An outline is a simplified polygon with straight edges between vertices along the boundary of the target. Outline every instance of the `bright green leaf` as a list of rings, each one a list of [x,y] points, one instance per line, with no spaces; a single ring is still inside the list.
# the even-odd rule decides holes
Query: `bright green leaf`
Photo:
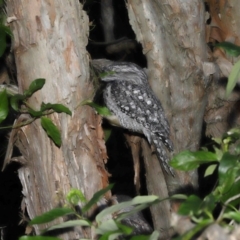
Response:
[[[5,90],[1,92],[0,93],[0,123],[4,120],[5,120],[8,115],[9,110],[8,103],[8,99],[6,90]]]
[[[213,223],[212,219],[205,219],[200,222],[194,227],[187,232],[183,234],[180,238],[182,240],[192,240],[195,234],[196,235],[198,233],[206,227],[212,223]]]
[[[220,145],[221,145],[222,141],[222,139],[220,138],[212,138],[213,141]]]
[[[203,151],[199,151],[193,152],[187,150],[180,153],[173,157],[174,158],[170,161],[170,165],[175,168],[180,170],[187,171],[195,169],[201,164],[205,163],[209,163],[217,161],[217,157],[215,153]]]
[[[133,230],[133,228],[125,225],[121,223],[116,221],[117,222],[115,222],[118,227],[119,230],[120,228],[121,232],[122,232],[127,235],[131,234]]]
[[[111,114],[110,110],[106,107],[105,106],[101,106],[89,100],[86,100],[82,102],[81,105],[88,105],[95,109],[97,113],[101,115],[102,116],[110,116]]]
[[[73,210],[68,208],[55,208],[39,216],[37,216],[33,219],[31,220],[29,224],[32,225],[37,224],[41,224],[49,222],[55,220],[57,218],[70,214],[74,214]]]
[[[84,213],[86,212],[101,199],[104,195],[106,193],[113,188],[114,184],[112,184],[108,185],[106,188],[99,190],[101,191],[96,192],[87,204],[82,208],[82,212]]]
[[[155,240],[159,239],[160,233],[156,230],[154,231],[153,232],[150,236],[150,239],[148,240]]]
[[[222,192],[221,190],[222,195],[220,199],[221,202],[224,203],[230,199],[232,199],[232,201],[227,205],[230,206],[236,206],[240,204],[240,198],[238,198],[235,197],[239,195],[240,183],[240,181],[234,182],[230,187],[228,181],[228,179],[225,180],[227,181],[222,187]],[[238,170],[233,174],[237,176],[239,176],[240,175],[240,171]],[[231,174],[231,170],[227,171]],[[228,177],[227,174],[226,177]],[[235,168],[234,170],[236,170]],[[228,188],[228,192],[227,190]]]
[[[102,235],[98,240],[114,240],[119,239],[119,235],[120,236],[123,234],[117,231],[108,231],[103,234]]]
[[[56,126],[56,125],[53,124],[52,120],[46,117],[41,117],[41,124],[43,128],[46,132],[47,134],[53,141],[56,145],[56,146],[60,147],[61,145],[61,135],[59,130]]]
[[[171,196],[170,199],[183,200],[185,200],[189,197],[187,195],[183,194],[175,194]]]
[[[146,196],[137,196],[131,200],[131,201],[133,205],[138,204],[139,204],[151,203],[157,200],[159,200],[158,196],[153,195],[150,195]]]
[[[107,232],[112,232],[118,230],[119,230],[117,225],[115,221],[113,219],[109,219],[104,221],[100,224],[99,224],[95,231],[97,235],[98,234],[102,234],[101,235]]]
[[[222,159],[223,154],[223,150],[213,145],[214,146],[212,146],[216,155],[218,161],[220,161],[221,157]]]
[[[68,193],[66,197],[67,201],[75,206],[76,205],[80,202],[85,202],[87,201],[83,193],[78,189],[71,189]]]
[[[35,110],[31,108],[27,108],[28,113],[33,117],[38,118],[42,116],[43,115],[42,111],[35,111]]]
[[[42,103],[41,107],[41,111],[44,111],[52,109],[53,110],[58,113],[65,113],[69,115],[72,115],[72,113],[69,108],[68,108],[65,106],[61,104],[56,104],[46,103],[48,104]]]
[[[240,155],[240,144],[237,144],[235,147],[234,151],[235,155]]]
[[[99,223],[104,220],[105,217],[109,215],[119,211],[123,209],[125,209],[131,206],[138,204],[145,204],[147,205],[142,206],[138,206],[129,213],[125,213],[121,215],[118,219],[126,217],[126,215],[130,214],[136,210],[137,211],[139,211],[148,206],[147,204],[151,204],[152,203],[159,200],[160,199],[156,196],[138,196],[129,201],[126,201],[116,205],[114,205],[105,209],[99,213],[96,217],[96,221]]]
[[[121,208],[120,212],[123,211],[122,213],[119,213],[116,219],[119,221],[120,221],[127,218],[127,217],[132,216],[137,213],[145,209],[151,205],[155,203],[159,203],[160,201],[158,197],[153,195],[148,195],[150,196],[138,196],[129,201],[131,208],[129,210],[129,207]],[[162,199],[161,201],[165,200],[166,199]],[[127,211],[124,210],[127,209]],[[127,202],[122,202],[125,203]]]
[[[223,218],[233,220],[239,223],[240,223],[240,212],[239,211],[235,211],[233,212],[232,210],[231,212],[225,213],[223,216]]]
[[[89,227],[91,226],[90,222],[85,220],[71,220],[69,221],[68,221],[61,223],[57,225],[55,225],[47,229],[46,231],[50,231],[58,229],[62,229],[67,228],[74,227],[78,226]]]
[[[215,194],[210,194],[208,195],[203,199],[201,207],[201,211],[205,211],[209,212],[209,213],[213,211],[216,206],[216,201],[217,201],[214,195]]]
[[[129,239],[131,240],[150,240],[150,236],[148,235],[136,235],[138,236],[134,236]],[[157,240],[159,238],[155,239]]]
[[[128,209],[127,211],[123,211],[123,213],[119,213],[117,216],[116,220],[120,221],[134,215],[135,214],[150,206],[150,205],[154,203],[152,201],[151,203],[139,204],[141,205],[133,206],[131,204],[132,208],[131,206],[131,210]],[[122,209],[119,211],[124,210],[124,208]],[[128,208],[127,206],[126,209]]]
[[[228,98],[232,91],[236,85],[236,84],[240,79],[240,59],[238,62],[233,65],[235,66],[233,66],[228,78],[228,81],[226,89],[226,97]]]
[[[206,177],[212,175],[217,168],[218,164],[210,164],[212,165],[208,166],[206,170],[205,169],[204,177]]]
[[[12,108],[16,111],[19,111],[19,107],[26,98],[24,95],[18,94],[13,95],[10,99],[10,104]]]
[[[225,182],[226,178],[226,174],[228,170],[233,168],[237,165],[238,161],[238,157],[234,155],[232,155],[228,152],[225,152],[223,155],[219,165],[218,171],[219,177],[219,185],[221,185]]]
[[[240,128],[233,128],[228,131],[227,132],[227,133],[222,136],[225,138],[227,138],[227,136],[230,137],[230,141],[233,142],[234,142],[240,138]]]
[[[178,212],[181,215],[190,215],[198,213],[198,212],[201,208],[202,202],[203,202],[200,198],[195,195],[190,195],[180,206]]]
[[[61,240],[60,238],[47,236],[23,236],[18,239],[20,240]]]
[[[24,96],[28,98],[32,96],[33,93],[39,90],[43,87],[45,83],[45,79],[35,79],[30,85],[28,89],[24,91]]]
[[[131,237],[130,240],[158,240],[160,235],[158,231],[154,231],[151,235],[139,235]]]
[[[240,54],[240,47],[230,42],[223,42],[215,44],[215,48],[216,47],[223,49],[229,56],[238,57]]]

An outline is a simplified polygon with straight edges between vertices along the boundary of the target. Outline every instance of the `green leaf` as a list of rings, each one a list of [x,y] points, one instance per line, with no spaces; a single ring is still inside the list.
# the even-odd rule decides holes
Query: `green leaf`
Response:
[[[213,195],[212,193],[208,195],[203,199],[201,207],[201,211],[204,211],[210,213],[213,211],[216,206],[216,201],[217,201],[214,195],[214,193]]]
[[[200,164],[207,163],[209,163],[217,161],[217,157],[215,153],[203,151],[199,151],[193,152],[187,150],[180,153],[173,157],[174,158],[170,161],[170,165],[176,169],[186,171],[192,170],[198,168]]]
[[[235,155],[240,155],[240,144],[237,144],[235,147],[234,151]]]
[[[158,240],[160,235],[159,232],[155,230],[151,235],[140,235],[131,237],[130,240]]]
[[[101,106],[89,100],[86,100],[82,102],[81,105],[88,105],[95,109],[97,113],[101,115],[102,116],[108,116],[112,115],[110,111],[107,107],[103,106]]]
[[[142,211],[142,210],[147,208],[148,207],[155,202],[151,202],[151,203],[140,204],[136,206],[134,206],[130,205],[132,206],[131,210],[125,211],[123,213],[119,213],[117,216],[116,220],[120,221],[129,217],[130,216],[132,216],[138,212]]]
[[[160,233],[156,230],[150,235],[150,239],[148,240],[155,240],[159,239]]]
[[[102,234],[102,236],[98,239],[101,240],[114,240],[119,239],[119,235],[120,236],[123,234],[117,231],[107,231],[106,233]]]
[[[45,104],[46,103],[42,103],[41,106],[41,111],[44,111],[52,109],[53,110],[58,113],[63,113],[63,112],[69,115],[72,115],[72,113],[69,108],[68,108],[65,106],[61,104],[53,104],[49,103]]]
[[[86,205],[82,208],[82,212],[84,213],[86,212],[101,199],[105,193],[106,193],[113,188],[114,184],[112,184],[108,185],[106,188],[99,190],[101,191],[96,192]]]
[[[80,202],[87,202],[87,201],[83,193],[78,189],[71,189],[68,193],[66,197],[67,201],[75,206]]]
[[[238,161],[238,157],[234,155],[232,155],[228,152],[225,152],[223,155],[219,165],[218,171],[219,179],[219,185],[222,185],[226,180],[226,174],[229,169],[233,169],[236,165],[237,166]]]
[[[45,79],[43,79],[39,78],[41,79],[36,79],[33,81],[32,82],[27,90],[24,91],[24,96],[27,98],[31,97],[33,93],[39,90],[43,87],[45,83]]]
[[[220,145],[221,145],[222,141],[222,139],[220,138],[212,138],[213,141]]]
[[[134,209],[131,212],[131,213],[122,214],[118,219],[126,217],[126,215],[131,214],[136,210],[139,211],[139,210],[148,206],[147,204],[151,204],[152,203],[159,200],[160,199],[156,196],[152,195],[149,196],[140,196],[136,197],[129,201],[126,201],[116,205],[114,205],[105,209],[99,213],[96,217],[96,221],[99,223],[102,221],[104,221],[104,218],[109,215],[119,211],[123,209],[125,209],[131,206],[138,204],[145,204],[147,205],[142,206],[138,206]]]
[[[187,195],[183,194],[175,194],[171,196],[170,199],[183,200],[185,200],[189,197]]]
[[[13,95],[10,99],[10,104],[12,108],[16,111],[19,111],[19,107],[26,98],[24,95],[18,94]]]
[[[222,136],[225,138],[228,136],[230,137],[232,142],[234,142],[240,138],[240,128],[233,128],[228,131],[227,132],[227,133]]]
[[[47,236],[23,236],[18,239],[20,240],[61,240],[60,238]]]
[[[222,194],[219,198],[220,201],[225,204],[226,201],[228,201],[234,197],[238,196],[239,194],[240,185],[240,181],[234,182],[230,187],[228,181],[228,179],[226,179],[227,182],[222,186],[221,185],[218,187],[222,187],[221,194]],[[227,205],[230,206],[235,206],[239,205],[240,201],[240,199],[239,197],[234,199]],[[237,172],[234,172],[234,175],[238,176],[240,175],[240,171],[238,169]],[[227,171],[231,174],[231,170]],[[227,174],[226,177],[228,177]],[[235,168],[234,170],[236,170]],[[228,192],[227,190],[228,188]]]
[[[232,210],[231,212],[225,213],[223,216],[223,218],[233,220],[239,223],[240,223],[240,212],[239,211],[235,211],[233,212]]]
[[[228,98],[232,91],[236,85],[236,84],[240,79],[240,59],[238,62],[233,65],[235,66],[233,66],[228,78],[228,81],[226,89],[226,97]]]
[[[61,145],[61,135],[59,130],[56,126],[56,125],[53,124],[52,120],[46,117],[41,117],[41,124],[43,128],[46,132],[47,134],[53,141],[56,145],[56,146],[60,147]]]
[[[119,230],[117,225],[115,221],[113,219],[109,219],[105,221],[98,225],[98,226],[95,231],[96,234],[101,234],[101,235],[108,232],[111,232]]]
[[[68,221],[61,223],[57,225],[52,226],[45,231],[50,231],[58,229],[62,229],[67,228],[74,227],[78,226],[89,227],[91,226],[90,222],[85,220],[72,220]]]
[[[186,200],[186,201],[181,204],[179,208],[178,213],[181,215],[190,215],[197,214],[198,212],[201,208],[202,202],[203,202],[200,198],[195,195],[190,195]]]
[[[8,103],[8,99],[6,90],[5,90],[1,92],[0,93],[0,123],[4,120],[5,120],[8,115],[9,110]]]
[[[203,220],[200,222],[194,227],[186,233],[182,235],[180,239],[183,240],[189,240],[193,239],[194,235],[195,235],[206,227],[213,223],[214,222],[210,219],[207,219]]]
[[[120,229],[122,233],[126,234],[127,235],[131,234],[133,230],[133,228],[125,225],[121,223],[116,221],[117,222],[115,222],[118,227],[118,229]]]
[[[208,166],[206,170],[205,169],[204,177],[206,177],[212,175],[217,168],[218,166],[218,164],[210,164],[212,165]]]
[[[74,214],[73,210],[69,208],[55,208],[39,216],[37,216],[33,219],[31,220],[29,224],[32,225],[37,224],[41,224],[49,222],[55,220],[57,218],[70,214]]]
[[[33,117],[38,118],[42,116],[43,116],[43,112],[41,111],[36,111],[33,109],[28,107],[27,110],[29,114]]]
[[[230,42],[220,42],[222,43],[215,44],[215,48],[216,47],[223,49],[229,56],[238,57],[240,54],[240,47]]]
[[[131,240],[150,240],[150,236],[146,235],[136,235],[138,236],[134,236],[129,239]],[[158,239],[157,237],[156,240]]]

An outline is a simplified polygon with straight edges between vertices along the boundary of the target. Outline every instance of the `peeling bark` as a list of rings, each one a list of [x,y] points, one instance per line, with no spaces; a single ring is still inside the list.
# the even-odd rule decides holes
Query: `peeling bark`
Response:
[[[59,103],[64,104],[72,110],[72,117],[62,114],[53,114],[49,116],[60,129],[62,138],[62,148],[57,148],[42,129],[38,120],[31,124],[22,128],[17,133],[17,144],[23,156],[27,162],[19,171],[19,175],[23,188],[24,199],[30,219],[57,206],[64,204],[66,194],[70,188],[80,188],[88,200],[97,191],[107,185],[108,177],[104,167],[104,161],[106,161],[106,150],[103,142],[103,135],[100,129],[101,119],[89,106],[80,106],[81,101],[91,98],[94,90],[92,84],[89,80],[89,60],[86,49],[89,25],[88,18],[78,0],[44,0],[40,1],[20,0],[12,0],[7,2],[9,16],[14,16],[18,19],[10,24],[14,37],[13,51],[14,51],[17,69],[17,75],[20,93],[26,89],[35,78],[46,78],[46,83],[42,90],[37,92],[28,100],[28,104],[35,109],[39,109],[42,102]],[[72,233],[61,236],[67,239],[87,237],[79,229]],[[39,226],[35,226],[36,232],[39,233]]]

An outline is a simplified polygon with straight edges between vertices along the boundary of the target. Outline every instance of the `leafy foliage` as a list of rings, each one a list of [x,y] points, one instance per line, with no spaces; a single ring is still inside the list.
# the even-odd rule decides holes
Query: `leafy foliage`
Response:
[[[101,115],[102,116],[110,116],[111,114],[110,110],[106,107],[105,106],[101,106],[89,100],[86,100],[82,102],[81,105],[88,105],[95,109],[97,113]]]
[[[177,239],[182,239],[187,240],[192,239],[193,236],[211,224],[215,223],[223,225],[226,225],[230,219],[238,224],[240,223],[240,214],[237,208],[240,203],[240,195],[239,191],[240,187],[240,162],[239,153],[240,142],[239,144],[240,136],[240,128],[236,128],[229,131],[220,139],[214,139],[214,151],[212,152],[205,150],[195,152],[185,151],[180,153],[173,158],[170,164],[173,167],[184,171],[188,171],[199,167],[199,165],[208,163],[210,165],[206,169],[204,176],[211,176],[216,170],[218,177],[214,189],[202,199],[195,195],[191,195],[186,198],[180,206],[179,209],[178,214],[190,217],[196,226]]]
[[[61,147],[61,135],[59,130],[55,124],[53,123],[51,119],[45,116],[55,112],[60,113],[65,113],[71,115],[71,111],[65,106],[61,104],[42,103],[39,110],[34,109],[29,105],[27,100],[36,92],[41,89],[42,89],[45,83],[45,79],[36,79],[32,82],[27,90],[25,90],[23,94],[8,95],[5,89],[0,94],[0,123],[7,117],[10,107],[15,111],[21,114],[28,114],[33,118],[19,125],[15,126],[11,126],[15,128],[20,127],[29,124],[39,118],[41,119],[41,124],[43,128],[56,145],[56,146]]]
[[[228,78],[228,83],[226,89],[226,97],[229,97],[230,94],[240,79],[240,60],[238,60],[233,66]],[[230,42],[222,42],[214,45],[217,47],[223,49],[226,53],[228,55],[234,57],[238,57],[240,54],[240,46],[238,46]]]
[[[215,48],[216,47],[223,49],[229,56],[238,57],[240,54],[240,47],[230,42],[223,42],[215,44]]]
[[[228,82],[226,90],[226,96],[228,97],[236,85],[236,84],[240,79],[240,59],[238,62],[233,65],[235,66],[233,66],[228,78]]]
[[[71,219],[52,226],[48,228],[43,230],[41,235],[37,236],[24,236],[19,239],[22,240],[53,240],[60,238],[49,237],[47,236],[48,232],[54,230],[59,229],[70,228],[79,226],[91,228],[93,233],[97,234],[99,239],[118,239],[119,236],[128,236],[132,239],[157,240],[159,236],[159,232],[155,231],[150,235],[138,236],[131,236],[132,228],[121,223],[122,215],[119,216],[115,214],[124,207],[133,206],[132,210],[127,214],[131,215],[140,210],[154,203],[159,200],[158,197],[154,196],[137,197],[129,201],[106,208],[97,215],[94,220],[90,221],[87,216],[88,211],[93,209],[97,204],[99,204],[105,193],[107,193],[114,185],[109,185],[108,187],[99,191],[87,202],[84,195],[81,191],[77,189],[73,189],[68,193],[66,197],[67,203],[63,208],[56,208],[49,211],[41,215],[36,217],[29,222],[30,225],[37,224],[41,224],[51,222],[61,217],[71,215]],[[80,215],[76,207],[79,203],[82,206]],[[114,220],[112,216],[116,216]]]
[[[4,92],[0,92],[0,124],[7,116],[9,111],[8,106],[8,100],[6,90],[2,91]]]

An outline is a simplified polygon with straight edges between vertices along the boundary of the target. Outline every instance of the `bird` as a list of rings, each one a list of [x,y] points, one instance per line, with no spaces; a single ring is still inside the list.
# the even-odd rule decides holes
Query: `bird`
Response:
[[[92,60],[92,66],[96,71],[101,73],[100,76],[101,80],[106,83],[103,92],[103,96],[104,102],[110,111],[112,115],[107,117],[112,125],[121,127],[137,133],[143,134],[147,139],[149,143],[155,147],[155,151],[160,163],[167,173],[171,173],[174,177],[174,172],[168,163],[169,159],[166,152],[165,147],[171,152],[173,151],[173,143],[169,137],[170,133],[170,127],[161,104],[160,100],[156,97],[149,84],[147,75],[143,68],[134,63],[128,62],[118,62],[105,59]]]

